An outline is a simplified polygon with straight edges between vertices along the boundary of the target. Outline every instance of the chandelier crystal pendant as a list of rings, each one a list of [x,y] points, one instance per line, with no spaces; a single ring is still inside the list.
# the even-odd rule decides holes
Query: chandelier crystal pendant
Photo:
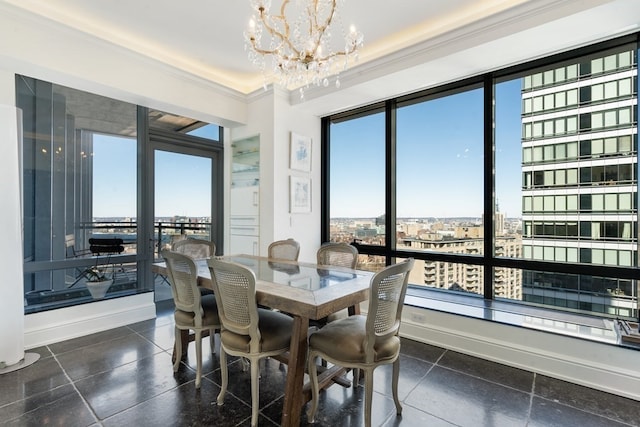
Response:
[[[272,72],[281,85],[287,88],[299,88],[301,98],[304,98],[304,89],[311,85],[329,87],[329,78],[335,75],[335,86],[340,88],[339,72],[346,69],[350,64],[358,60],[358,50],[363,44],[363,34],[352,27],[346,35],[338,14],[339,6],[345,0],[296,0],[292,3],[288,0],[281,0],[279,14],[270,14],[272,0],[249,0],[254,13],[244,34],[245,46],[250,61],[263,71],[266,89],[267,73]],[[344,41],[334,40],[336,30]],[[271,60],[271,67],[266,66],[268,56]]]

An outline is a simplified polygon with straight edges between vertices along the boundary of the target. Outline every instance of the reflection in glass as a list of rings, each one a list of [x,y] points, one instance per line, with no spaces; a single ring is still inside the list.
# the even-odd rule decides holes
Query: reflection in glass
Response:
[[[604,317],[634,319],[638,317],[638,289],[636,280],[573,274],[554,273],[540,271],[500,268],[494,268],[495,294],[496,299],[518,300],[535,306],[553,306],[555,309]]]

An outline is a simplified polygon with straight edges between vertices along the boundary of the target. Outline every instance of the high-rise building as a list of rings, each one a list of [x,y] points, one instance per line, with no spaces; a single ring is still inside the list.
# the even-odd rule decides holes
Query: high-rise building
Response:
[[[450,262],[415,260],[415,264],[410,274],[410,283],[430,287],[472,293],[482,295],[484,291],[484,267],[480,265],[466,264]],[[480,255],[483,247],[483,239],[479,238],[441,239],[404,238],[400,244],[413,250],[423,250],[441,253],[454,253],[470,255]],[[521,299],[522,285],[520,270],[496,267],[494,272],[495,278],[494,288],[496,298]],[[522,244],[519,237],[509,236],[504,236],[496,238],[496,255],[507,257],[520,257]]]
[[[638,264],[637,215],[637,130],[638,126],[637,51],[633,46],[609,51],[565,63],[555,68],[541,70],[522,79],[523,243],[523,257],[534,260],[616,266],[634,266]],[[525,271],[523,275],[523,300],[614,315],[632,316],[632,304],[638,293],[636,280],[620,280],[587,276],[553,274]]]

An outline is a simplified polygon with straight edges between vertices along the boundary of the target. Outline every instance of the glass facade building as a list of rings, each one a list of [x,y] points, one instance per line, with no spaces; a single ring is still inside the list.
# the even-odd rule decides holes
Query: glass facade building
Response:
[[[636,47],[627,45],[556,66],[548,67],[525,76],[522,80],[522,130],[523,258],[534,260],[600,265],[634,267],[638,266],[637,209],[637,137],[638,133],[637,52]],[[523,300],[619,316],[631,316],[638,289],[636,280],[612,278],[594,278],[582,276],[555,276],[528,270],[523,277]]]

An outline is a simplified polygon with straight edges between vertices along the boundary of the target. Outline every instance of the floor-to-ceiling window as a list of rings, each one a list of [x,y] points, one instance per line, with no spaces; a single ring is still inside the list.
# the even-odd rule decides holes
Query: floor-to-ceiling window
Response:
[[[411,286],[598,316],[638,319],[638,186],[637,167],[638,111],[637,34],[584,48],[386,101],[377,119],[385,128],[362,133],[361,124],[371,112],[371,107],[325,118],[323,124],[326,169],[329,189],[324,198],[331,210],[323,209],[324,240],[354,241],[361,253],[384,256],[389,264],[396,258],[413,256],[417,261],[410,280]],[[347,166],[348,150],[372,146],[371,141],[385,140],[377,155],[369,154],[380,165],[379,156],[384,156],[384,178],[378,178],[378,193],[384,191],[384,211],[355,219],[337,215],[333,204],[345,197],[339,177],[348,173],[350,182],[361,180],[361,188],[373,180],[367,178],[368,170],[380,167],[361,161],[356,168]],[[384,217],[386,239],[375,246],[357,236],[365,231],[363,224]],[[364,205],[356,195],[351,197],[354,205]],[[339,224],[352,224],[347,230]]]
[[[158,223],[153,220],[151,203],[148,198],[152,184],[145,147],[150,144],[147,134],[153,132],[171,136],[176,143],[198,145],[210,153],[222,153],[221,131],[219,127],[188,118],[141,108],[135,105],[24,76],[16,76],[17,105],[23,112],[24,286],[26,314],[110,298],[115,298],[154,290],[154,280],[149,268],[156,252],[152,240],[158,233]],[[211,227],[213,204],[209,203],[207,213],[196,218],[183,214],[189,210],[184,205],[168,216],[172,219],[164,222],[165,232],[190,234],[196,226],[206,231],[206,239],[219,239],[221,223]],[[209,172],[209,181],[205,187],[210,194],[196,197],[214,199],[212,185],[222,185],[222,180],[212,180]],[[210,154],[210,158],[218,159],[214,169],[222,171],[222,155]],[[163,176],[175,174],[175,169],[165,168]],[[216,220],[222,221],[222,216],[216,213]]]

